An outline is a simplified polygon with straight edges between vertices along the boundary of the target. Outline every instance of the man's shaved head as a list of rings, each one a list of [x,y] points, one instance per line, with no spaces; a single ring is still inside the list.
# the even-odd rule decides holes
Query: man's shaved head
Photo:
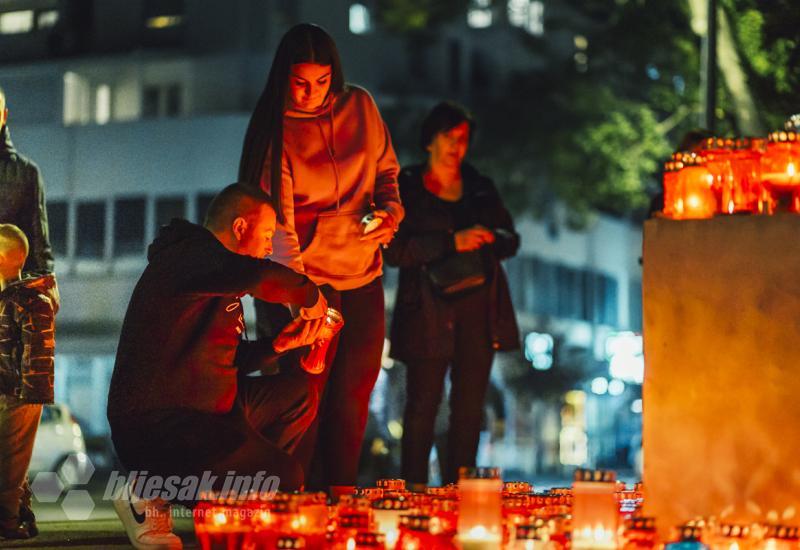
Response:
[[[28,239],[22,230],[14,224],[0,224],[0,260],[4,265],[2,266],[4,272],[11,268],[18,269],[23,266],[28,255],[29,247]]]
[[[272,209],[270,198],[261,189],[249,187],[239,183],[234,183],[226,187],[216,195],[209,206],[205,216],[204,225],[213,231],[230,228],[233,221],[238,217],[249,219],[258,215],[264,205]]]

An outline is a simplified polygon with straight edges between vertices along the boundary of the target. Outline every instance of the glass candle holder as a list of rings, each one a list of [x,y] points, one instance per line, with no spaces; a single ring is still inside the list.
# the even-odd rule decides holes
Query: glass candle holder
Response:
[[[376,487],[382,489],[386,493],[404,493],[407,489],[405,480],[401,479],[395,479],[387,478],[385,479],[378,479],[375,484]]]
[[[625,523],[625,529],[623,537],[623,550],[650,550],[656,547],[658,542],[655,519],[650,517],[640,517],[629,518]]]
[[[761,157],[761,177],[764,185],[769,191],[779,206],[788,203],[788,210],[795,212],[800,212],[800,136],[795,131],[780,131],[769,134],[766,150]]]
[[[775,525],[767,525],[763,527],[762,538],[758,545],[759,550],[796,550],[800,545],[800,528],[795,526]]]
[[[395,548],[398,550],[457,550],[453,540],[453,533],[446,533],[433,530],[431,516],[415,514],[401,516],[400,525],[400,534]]]
[[[718,210],[718,200],[715,191],[715,178],[706,165],[705,158],[695,153],[684,153],[681,157],[681,166],[678,172],[678,182],[679,196],[676,203],[676,219],[702,219],[712,217]]]
[[[306,352],[300,359],[300,366],[307,372],[311,374],[319,374],[324,371],[326,364],[326,356],[331,342],[335,335],[340,331],[344,324],[343,318],[340,312],[333,308],[328,307],[324,324],[319,334],[318,340],[308,348]]]
[[[407,513],[410,507],[410,502],[406,499],[402,497],[387,497],[376,500],[372,503],[373,515],[378,531],[384,534],[385,543],[387,548],[394,548],[399,535],[399,528],[400,518],[402,514]]]
[[[618,529],[619,517],[617,501],[615,496],[616,482],[614,471],[590,470],[577,469],[575,473],[573,487],[572,538],[572,547],[578,549],[613,549],[618,547]]]
[[[242,506],[213,503],[201,503],[193,509],[193,518],[196,536],[199,545],[202,550],[226,550],[230,548],[240,548],[244,546],[251,534],[252,528],[251,517]]]
[[[506,495],[527,494],[533,492],[533,487],[530,483],[526,482],[518,481],[511,481],[509,482],[504,482],[503,487],[503,493]]]
[[[678,527],[678,535],[676,540],[665,545],[665,550],[709,550],[708,546],[702,541],[702,527],[692,524],[689,524]]]
[[[712,137],[707,139],[701,149],[700,153],[705,159],[705,164],[713,178],[713,189],[717,197],[720,197],[720,207],[719,212],[727,214],[735,213],[735,204],[733,200],[734,186],[734,175],[731,162],[733,157],[734,140],[729,138]]]
[[[463,550],[497,550],[501,547],[503,529],[502,518],[502,492],[503,484],[498,468],[485,468],[461,467],[459,473],[460,507],[458,525],[458,539]]]
[[[541,522],[533,522],[535,523],[517,525],[515,529],[513,541],[507,546],[514,550],[551,550],[554,548],[550,540],[549,529]]]
[[[709,545],[712,550],[752,550],[754,541],[751,532],[750,526],[726,523],[716,525],[709,540]]]

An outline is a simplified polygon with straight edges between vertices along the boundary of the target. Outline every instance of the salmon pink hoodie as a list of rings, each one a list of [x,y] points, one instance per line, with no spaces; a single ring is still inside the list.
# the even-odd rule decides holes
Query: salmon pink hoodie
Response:
[[[360,241],[362,233],[361,218],[373,208],[389,211],[396,229],[405,214],[400,201],[397,179],[399,167],[389,133],[373,99],[367,91],[357,86],[347,85],[341,93],[330,99],[315,112],[304,112],[290,109],[285,111],[283,132],[282,201],[286,222],[278,226],[273,241],[272,259],[306,275],[319,285],[328,284],[338,290],[349,290],[364,286],[382,274],[382,256],[377,241]],[[262,188],[269,192],[269,166],[267,161],[261,181]]]

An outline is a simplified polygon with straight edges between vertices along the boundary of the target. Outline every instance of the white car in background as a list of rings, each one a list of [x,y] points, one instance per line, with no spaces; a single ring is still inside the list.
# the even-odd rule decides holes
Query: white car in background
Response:
[[[89,469],[86,451],[86,445],[81,428],[65,404],[50,404],[43,407],[40,424],[36,436],[31,462],[29,468],[29,476],[31,480],[37,472],[56,472],[60,478],[65,487],[77,484],[79,480],[84,479],[85,474]]]

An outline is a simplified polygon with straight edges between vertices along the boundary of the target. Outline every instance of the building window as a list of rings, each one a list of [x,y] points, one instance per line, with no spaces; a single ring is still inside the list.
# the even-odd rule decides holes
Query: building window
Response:
[[[79,258],[85,258],[98,259],[104,256],[106,224],[106,206],[104,202],[98,201],[86,202],[77,204],[77,218],[76,223],[77,231],[76,254]]]
[[[97,87],[95,93],[95,122],[100,125],[104,125],[110,120],[111,112],[111,91],[110,86],[106,84],[102,84]]]
[[[0,13],[0,34],[20,34],[30,32],[34,26],[34,12],[31,10],[20,10]]]
[[[156,199],[155,212],[155,229],[154,233],[157,234],[161,226],[166,225],[174,218],[186,218],[186,201],[185,197],[179,196],[172,197],[160,197]]]
[[[371,22],[370,13],[367,7],[363,4],[355,3],[350,6],[349,11],[349,29],[351,33],[358,35],[368,33],[371,29]]]
[[[146,202],[145,198],[127,198],[116,200],[114,204],[114,256],[137,255],[142,253],[144,247]]]
[[[471,4],[472,4],[467,13],[467,23],[469,27],[478,29],[491,27],[493,20],[493,15],[491,7],[491,0],[472,0]]]
[[[214,193],[200,193],[196,199],[196,213],[197,223],[202,224],[204,221],[207,212],[211,202],[216,194]]]
[[[54,27],[58,23],[59,17],[59,10],[44,10],[38,12],[36,16],[36,25],[37,29],[42,30],[48,29]]]
[[[507,8],[508,18],[511,25],[522,28],[534,36],[540,36],[544,34],[544,2],[535,0],[508,0]]]
[[[47,206],[48,223],[50,244],[55,255],[66,256],[67,252],[68,205],[66,201],[48,201]]]
[[[182,114],[182,87],[178,84],[169,84],[167,85],[150,85],[145,87],[143,91],[142,108],[142,117],[149,118],[177,117]]]

